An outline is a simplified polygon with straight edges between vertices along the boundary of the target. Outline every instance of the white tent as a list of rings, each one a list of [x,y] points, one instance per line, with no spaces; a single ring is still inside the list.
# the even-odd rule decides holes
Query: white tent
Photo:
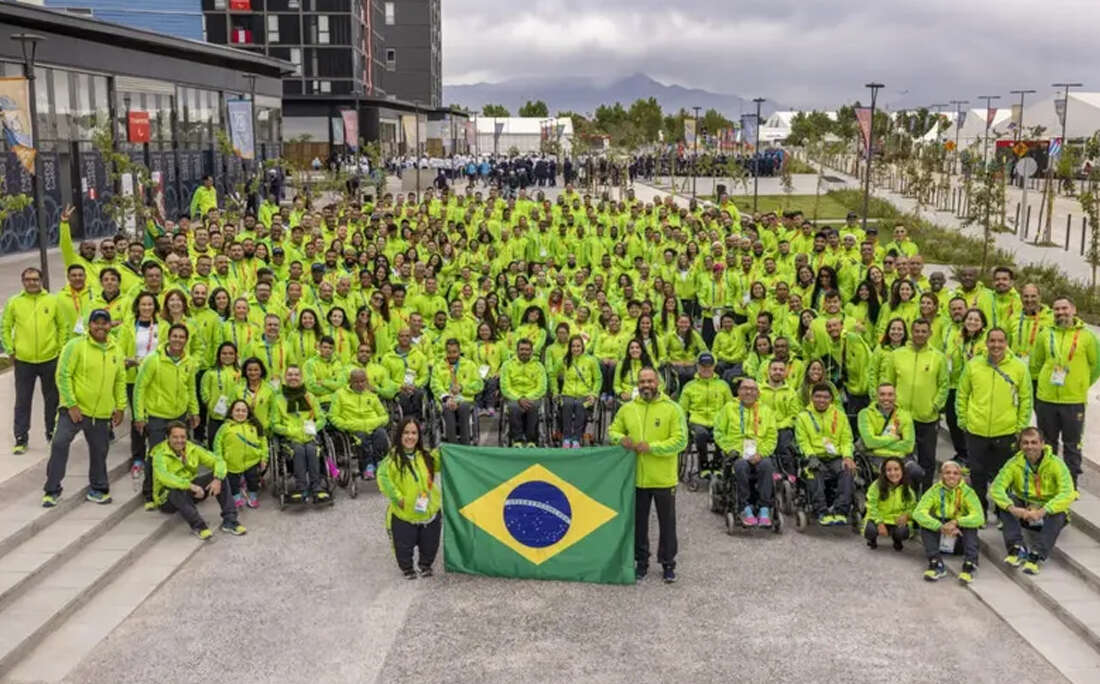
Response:
[[[959,146],[964,149],[971,145],[982,141],[986,134],[986,128],[987,110],[982,107],[968,110],[963,119],[961,128],[956,132],[956,126],[954,122],[943,134],[943,140],[955,140],[957,135]],[[993,114],[992,124],[989,128],[989,140],[995,140],[999,134],[1003,136],[1008,129],[1008,124],[1011,118],[1011,108],[997,108]],[[947,113],[952,118],[956,117],[954,113]]]
[[[784,141],[790,134],[792,120],[800,112],[793,110],[777,111],[771,114],[764,122],[759,131],[761,143],[775,143]],[[825,113],[831,120],[836,121],[836,111],[826,111]]]
[[[1100,92],[1071,92],[1066,113],[1066,137],[1072,140],[1090,137],[1100,129]],[[1059,93],[1024,107],[1023,124],[1025,130],[1038,126],[1044,126],[1043,138],[1060,137],[1062,125],[1058,112],[1063,95]]]
[[[540,152],[544,134],[548,134],[551,141],[556,136],[557,128],[561,127],[560,141],[563,153],[568,154],[572,148],[572,141],[574,133],[572,118],[568,117],[551,118],[547,117],[496,117],[474,116],[477,135],[477,145],[475,149],[478,154],[491,155],[495,150],[503,156],[513,147],[523,154]],[[497,125],[501,126],[500,139],[495,139]]]

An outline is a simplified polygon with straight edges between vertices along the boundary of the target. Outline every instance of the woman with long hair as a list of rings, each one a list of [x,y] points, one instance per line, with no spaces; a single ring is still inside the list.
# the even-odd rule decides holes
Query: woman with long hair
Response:
[[[583,339],[577,334],[568,339],[568,350],[557,370],[554,386],[561,386],[560,399],[562,412],[563,448],[579,448],[588,419],[587,412],[594,407],[599,394],[602,378],[598,361],[586,351]]]
[[[856,290],[851,299],[845,306],[845,315],[859,322],[863,329],[859,331],[868,346],[873,346],[880,316],[880,305],[873,286],[869,281],[864,280],[858,284]]]
[[[880,379],[884,377],[885,363],[894,350],[901,348],[907,344],[909,338],[908,327],[902,318],[893,318],[887,324],[883,335],[872,353],[868,370],[869,380],[867,386],[872,394],[877,391]]]
[[[238,365],[238,351],[232,342],[226,341],[219,345],[216,356],[216,365],[204,373],[200,382],[200,400],[206,412],[206,444],[212,447],[217,432],[227,417],[231,403],[241,396],[241,377]]]
[[[441,492],[434,475],[440,471],[440,459],[437,451],[430,451],[424,446],[419,425],[413,417],[407,417],[399,424],[396,434],[395,445],[379,466],[378,475],[379,489],[388,501],[386,516],[397,564],[406,578],[412,580],[418,576],[414,568],[414,549],[420,553],[417,562],[420,577],[429,577],[433,574],[432,565],[438,550],[442,525],[439,513],[441,505]]]
[[[624,356],[617,369],[614,384],[614,391],[617,398],[620,402],[631,401],[638,393],[638,375],[643,368],[655,368],[654,364],[641,340],[633,338],[627,344]],[[659,382],[663,391],[663,381],[658,373]]]
[[[909,482],[903,459],[891,456],[884,459],[881,464],[878,477],[867,490],[866,501],[866,513],[864,519],[864,536],[870,549],[877,549],[878,538],[885,537],[892,539],[894,551],[903,551],[903,541],[909,538],[912,524],[912,513],[918,499]]]

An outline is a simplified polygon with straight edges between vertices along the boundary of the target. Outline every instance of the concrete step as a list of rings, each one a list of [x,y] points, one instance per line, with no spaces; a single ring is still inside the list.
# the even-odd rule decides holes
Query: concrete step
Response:
[[[173,524],[180,525],[178,517],[138,509],[131,513],[94,543],[84,548],[63,563],[46,568],[48,574],[0,610],[0,623],[6,626],[0,632],[0,678],[48,634],[59,626],[77,609],[84,604],[124,569],[133,565],[136,559]]]
[[[75,450],[68,468],[66,480],[67,486],[58,505],[49,509],[41,507],[42,484],[45,480],[45,468],[41,469],[37,487],[17,495],[10,505],[0,511],[0,558],[34,535],[59,520],[76,507],[84,503],[88,489],[87,478],[87,460],[76,458]],[[132,489],[130,483],[118,479],[128,473],[131,463],[127,450],[125,457],[109,453],[108,479],[112,484],[112,494],[116,496]],[[109,465],[113,459],[115,465]]]
[[[1060,534],[1052,556],[1060,562],[1089,585],[1100,595],[1100,543],[1096,540],[1073,525],[1068,525]]]
[[[26,591],[39,579],[45,575],[44,570],[59,565],[107,532],[132,512],[141,506],[142,498],[140,491],[133,491],[126,472],[110,483],[114,502],[106,506],[87,502],[74,507],[56,522],[31,537],[0,557],[0,610],[14,598]]]
[[[1041,573],[1036,576],[1027,575],[1020,570],[1005,567],[1003,563],[1005,552],[1003,540],[999,531],[991,527],[982,530],[979,534],[982,549],[987,561],[986,566],[993,565],[1000,568],[1002,572],[1041,603],[1085,644],[1089,645],[1100,657],[1100,592],[1056,559],[1050,559],[1043,565]]]
[[[1100,498],[1086,490],[1080,489],[1078,499],[1071,506],[1070,524],[1090,536],[1094,540],[1100,543]]]
[[[67,620],[30,649],[24,657],[0,681],[13,684],[60,682],[105,638],[180,568],[204,544],[195,538],[176,516],[175,522],[162,537],[150,545],[138,562],[130,564],[84,605],[71,614]]]
[[[1100,655],[1081,640],[1077,633],[1070,629],[1036,598],[1003,572],[999,559],[997,563],[987,562],[983,563],[978,576],[968,587],[981,601],[1008,624],[1069,681],[1075,684],[1093,684],[1100,680]]]

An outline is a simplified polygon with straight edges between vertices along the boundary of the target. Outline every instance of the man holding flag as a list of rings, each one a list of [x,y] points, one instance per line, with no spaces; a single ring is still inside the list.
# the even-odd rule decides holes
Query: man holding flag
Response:
[[[638,375],[638,397],[620,407],[609,429],[608,435],[610,442],[637,453],[635,514],[635,573],[637,580],[643,579],[648,571],[649,551],[648,528],[651,501],[656,503],[659,528],[658,561],[663,565],[663,578],[666,583],[675,583],[675,558],[677,547],[675,520],[675,490],[678,478],[678,455],[687,447],[687,428],[683,411],[677,403],[659,391],[658,376],[654,368],[643,368]]]

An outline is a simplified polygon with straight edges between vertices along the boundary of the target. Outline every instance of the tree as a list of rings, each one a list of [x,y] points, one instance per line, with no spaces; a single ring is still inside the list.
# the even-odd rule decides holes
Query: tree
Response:
[[[1100,181],[1100,150],[1100,132],[1096,132],[1085,142],[1084,155],[1089,162],[1086,180],[1086,191],[1078,195],[1078,200],[1087,217],[1089,233],[1089,244],[1086,254],[1087,262],[1092,266],[1091,279],[1091,287],[1095,290],[1097,283],[1097,270],[1100,265],[1100,196],[1097,186]]]
[[[502,105],[498,104],[487,104],[483,106],[482,115],[488,117],[510,117],[510,113],[508,109]]]
[[[630,107],[628,114],[629,119],[639,131],[646,142],[652,142],[657,140],[663,124],[662,108],[654,97],[646,99],[637,99]]]
[[[549,109],[546,103],[542,100],[534,100],[536,101],[527,100],[525,104],[518,109],[518,116],[523,117],[534,117],[545,118],[549,117]],[[507,114],[502,115],[507,117]]]
[[[699,120],[699,127],[709,135],[715,135],[720,129],[733,127],[733,123],[719,112],[712,108],[707,110]]]

